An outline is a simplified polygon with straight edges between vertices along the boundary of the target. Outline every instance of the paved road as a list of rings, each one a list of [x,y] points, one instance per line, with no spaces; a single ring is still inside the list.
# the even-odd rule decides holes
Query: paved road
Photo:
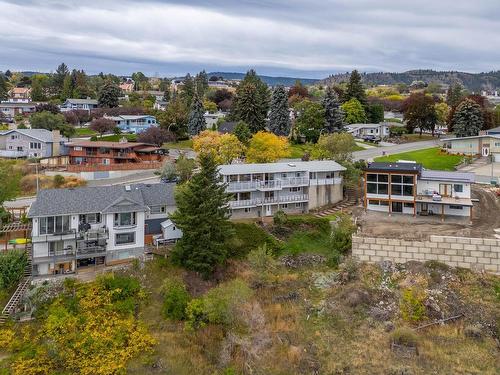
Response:
[[[359,151],[353,152],[353,156],[354,160],[359,160],[363,159],[368,161],[372,161],[376,157],[383,156],[384,151],[386,155],[387,155],[410,151],[413,151],[437,146],[441,143],[437,140],[432,140],[428,141],[424,141],[401,144],[390,146],[371,148]]]

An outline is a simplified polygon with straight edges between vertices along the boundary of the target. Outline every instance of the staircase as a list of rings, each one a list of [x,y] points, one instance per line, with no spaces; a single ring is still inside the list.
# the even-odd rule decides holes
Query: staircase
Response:
[[[24,271],[23,277],[20,281],[15,291],[0,314],[0,325],[4,324],[12,315],[15,311],[16,308],[22,299],[25,293],[31,284],[32,276],[32,256],[31,245],[27,245],[26,251],[28,256],[28,261]]]
[[[345,209],[353,206],[357,204],[358,198],[358,192],[354,189],[346,189],[346,198],[342,201],[327,209],[318,212],[313,216],[320,217],[325,217],[333,214],[339,211],[343,211]]]

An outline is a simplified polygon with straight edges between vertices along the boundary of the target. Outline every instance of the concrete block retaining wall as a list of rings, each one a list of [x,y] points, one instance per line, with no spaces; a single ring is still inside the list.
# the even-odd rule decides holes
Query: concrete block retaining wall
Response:
[[[446,264],[450,266],[466,268],[477,271],[484,271],[500,275],[500,240],[494,239],[473,238],[431,235],[429,239],[420,241],[416,240],[392,239],[387,238],[365,237],[353,235],[352,242],[352,255],[362,261],[373,262],[388,260],[398,263],[404,263],[408,261],[422,261],[435,260]]]

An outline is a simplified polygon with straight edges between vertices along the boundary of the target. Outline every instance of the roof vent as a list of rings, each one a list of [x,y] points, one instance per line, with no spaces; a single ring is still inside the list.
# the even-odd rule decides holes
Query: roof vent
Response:
[[[130,185],[126,185],[125,188],[126,191],[131,191],[131,186]]]
[[[296,164],[292,163],[288,163],[288,166],[292,167],[296,167]]]

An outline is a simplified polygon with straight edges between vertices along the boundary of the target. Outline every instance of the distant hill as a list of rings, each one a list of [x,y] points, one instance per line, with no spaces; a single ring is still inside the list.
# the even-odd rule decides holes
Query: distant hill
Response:
[[[260,75],[259,76],[267,85],[274,86],[280,84],[286,86],[292,86],[295,84],[296,80],[300,80],[303,85],[309,85],[317,83],[320,80],[314,79],[301,78],[291,77],[276,77]],[[224,72],[211,72],[207,73],[209,77],[214,76],[220,76],[226,79],[243,79],[246,73]]]
[[[469,91],[479,92],[482,90],[491,90],[500,89],[500,71],[495,71],[484,73],[470,73],[454,71],[415,70],[399,73],[361,73],[363,80],[366,84],[381,85],[385,84],[388,85],[399,83],[411,84],[414,81],[435,82],[449,85],[457,81],[462,83]],[[349,72],[340,74],[332,75],[325,79],[319,82],[323,84],[340,83],[349,79]]]

